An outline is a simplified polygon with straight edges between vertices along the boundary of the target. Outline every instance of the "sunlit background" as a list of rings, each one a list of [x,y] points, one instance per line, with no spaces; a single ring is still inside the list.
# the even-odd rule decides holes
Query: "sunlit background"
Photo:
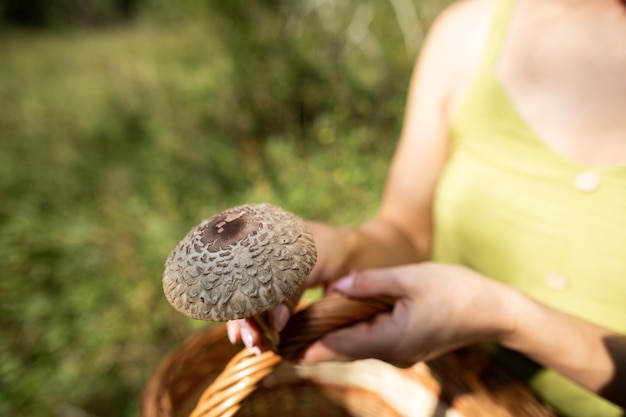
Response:
[[[0,416],[124,417],[137,415],[141,389],[160,360],[191,333],[210,324],[184,319],[167,304],[161,290],[162,267],[168,252],[193,225],[227,207],[248,202],[271,202],[304,217],[334,223],[358,223],[374,213],[401,125],[408,79],[425,32],[447,0],[258,0],[0,0]]]

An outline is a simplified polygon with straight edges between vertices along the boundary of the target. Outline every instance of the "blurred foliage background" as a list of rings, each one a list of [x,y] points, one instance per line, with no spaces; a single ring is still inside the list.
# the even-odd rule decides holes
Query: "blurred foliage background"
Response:
[[[247,202],[272,202],[307,218],[334,223],[358,223],[374,213],[400,129],[409,76],[425,31],[447,0],[261,0],[252,2],[237,0],[0,0],[0,416],[136,416],[142,387],[159,361],[188,335],[207,324],[186,319],[174,312],[162,296],[160,279],[165,256],[193,225],[225,208]]]

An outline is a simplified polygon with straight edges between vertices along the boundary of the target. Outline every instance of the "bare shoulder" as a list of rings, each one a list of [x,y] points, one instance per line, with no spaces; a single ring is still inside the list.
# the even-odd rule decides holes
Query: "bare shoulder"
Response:
[[[433,24],[431,28],[429,37],[435,41],[444,42],[450,47],[456,46],[460,49],[485,37],[488,31],[495,4],[498,0],[460,0],[452,3],[443,10]]]
[[[472,25],[471,19],[480,19],[478,18],[488,19],[495,5],[498,0],[457,0],[452,2],[443,9],[437,20],[441,22],[453,22],[457,24],[468,24],[468,27]]]
[[[492,16],[497,0],[460,0],[449,5],[442,11],[429,30],[429,34],[423,46],[421,57],[422,64],[428,72],[428,67],[437,72],[441,81],[445,83],[449,102],[452,108],[465,91],[473,79],[479,66],[491,24]]]

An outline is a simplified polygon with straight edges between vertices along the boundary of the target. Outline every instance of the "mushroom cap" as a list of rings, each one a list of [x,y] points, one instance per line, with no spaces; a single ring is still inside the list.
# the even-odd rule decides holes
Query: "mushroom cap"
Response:
[[[163,278],[163,287],[166,298],[175,309],[187,317],[210,321],[225,321],[253,316],[273,308],[292,295],[303,283],[315,264],[317,255],[312,235],[308,230],[304,221],[296,216],[270,204],[247,204],[226,210],[204,221],[194,228],[180,241],[167,258]]]

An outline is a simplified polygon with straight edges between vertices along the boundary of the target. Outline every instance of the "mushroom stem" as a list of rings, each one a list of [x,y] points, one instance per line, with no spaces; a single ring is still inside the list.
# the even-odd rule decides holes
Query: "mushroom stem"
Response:
[[[263,343],[272,350],[275,352],[280,341],[280,336],[277,330],[275,329],[274,324],[273,316],[271,310],[270,311],[266,311],[256,315],[252,317],[258,325],[261,330],[261,334],[263,339]]]

